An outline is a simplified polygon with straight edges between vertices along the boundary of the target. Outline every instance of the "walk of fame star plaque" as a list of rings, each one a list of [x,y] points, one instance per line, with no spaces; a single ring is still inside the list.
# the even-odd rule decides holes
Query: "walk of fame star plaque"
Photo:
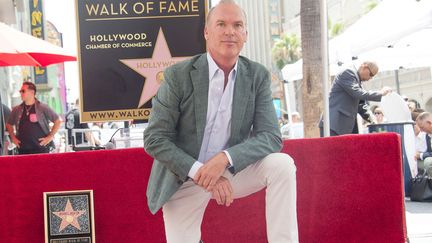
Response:
[[[166,68],[193,56],[206,52],[206,45],[204,35],[205,19],[209,0],[174,0],[160,1],[114,0],[75,0],[76,8],[78,56],[80,83],[80,118],[82,122],[111,121],[128,121],[132,120],[146,122],[151,114],[152,100],[163,81],[163,73]]]
[[[81,191],[46,192],[44,194],[44,211],[45,233],[45,243],[95,243],[95,237],[93,207],[93,190],[83,190]]]

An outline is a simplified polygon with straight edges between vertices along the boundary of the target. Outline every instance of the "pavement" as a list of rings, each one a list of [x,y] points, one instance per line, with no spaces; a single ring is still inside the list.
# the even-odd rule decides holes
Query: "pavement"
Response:
[[[409,241],[409,243],[432,243],[432,202],[411,202],[408,198],[405,200],[406,212],[407,230]]]

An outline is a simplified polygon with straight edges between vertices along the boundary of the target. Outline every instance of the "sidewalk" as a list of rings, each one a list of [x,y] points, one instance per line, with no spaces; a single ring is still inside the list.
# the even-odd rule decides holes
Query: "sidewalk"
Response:
[[[405,200],[406,212],[406,216],[408,237],[411,243],[432,243],[432,202],[412,202],[408,199]]]

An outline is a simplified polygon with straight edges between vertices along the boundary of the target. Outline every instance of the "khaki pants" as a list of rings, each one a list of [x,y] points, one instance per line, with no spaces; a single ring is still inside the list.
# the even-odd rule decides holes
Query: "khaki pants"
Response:
[[[423,173],[425,170],[429,176],[432,176],[432,157],[429,157],[423,160],[419,160],[418,163],[418,169],[420,173]]]
[[[298,233],[296,203],[296,169],[293,159],[286,154],[280,153],[275,153],[269,155],[262,160],[249,166],[234,176],[230,172],[226,171],[223,175],[229,180],[234,190],[234,198],[239,198],[247,196],[266,187],[266,210],[267,238],[269,243],[281,243],[298,242]],[[206,206],[211,198],[211,194],[189,180],[183,184],[180,188],[163,207],[166,236],[168,243],[199,243],[201,236],[201,225]]]

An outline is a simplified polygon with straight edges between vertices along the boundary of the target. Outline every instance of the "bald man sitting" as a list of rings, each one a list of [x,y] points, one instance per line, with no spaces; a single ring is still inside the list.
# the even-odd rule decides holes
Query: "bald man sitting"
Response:
[[[418,147],[420,151],[416,153],[416,159],[418,160],[418,164],[419,172],[422,173],[427,170],[429,176],[432,176],[432,148],[431,144],[432,128],[432,114],[428,112],[423,112],[417,117],[416,122],[421,131],[425,133],[423,138],[420,143]]]

